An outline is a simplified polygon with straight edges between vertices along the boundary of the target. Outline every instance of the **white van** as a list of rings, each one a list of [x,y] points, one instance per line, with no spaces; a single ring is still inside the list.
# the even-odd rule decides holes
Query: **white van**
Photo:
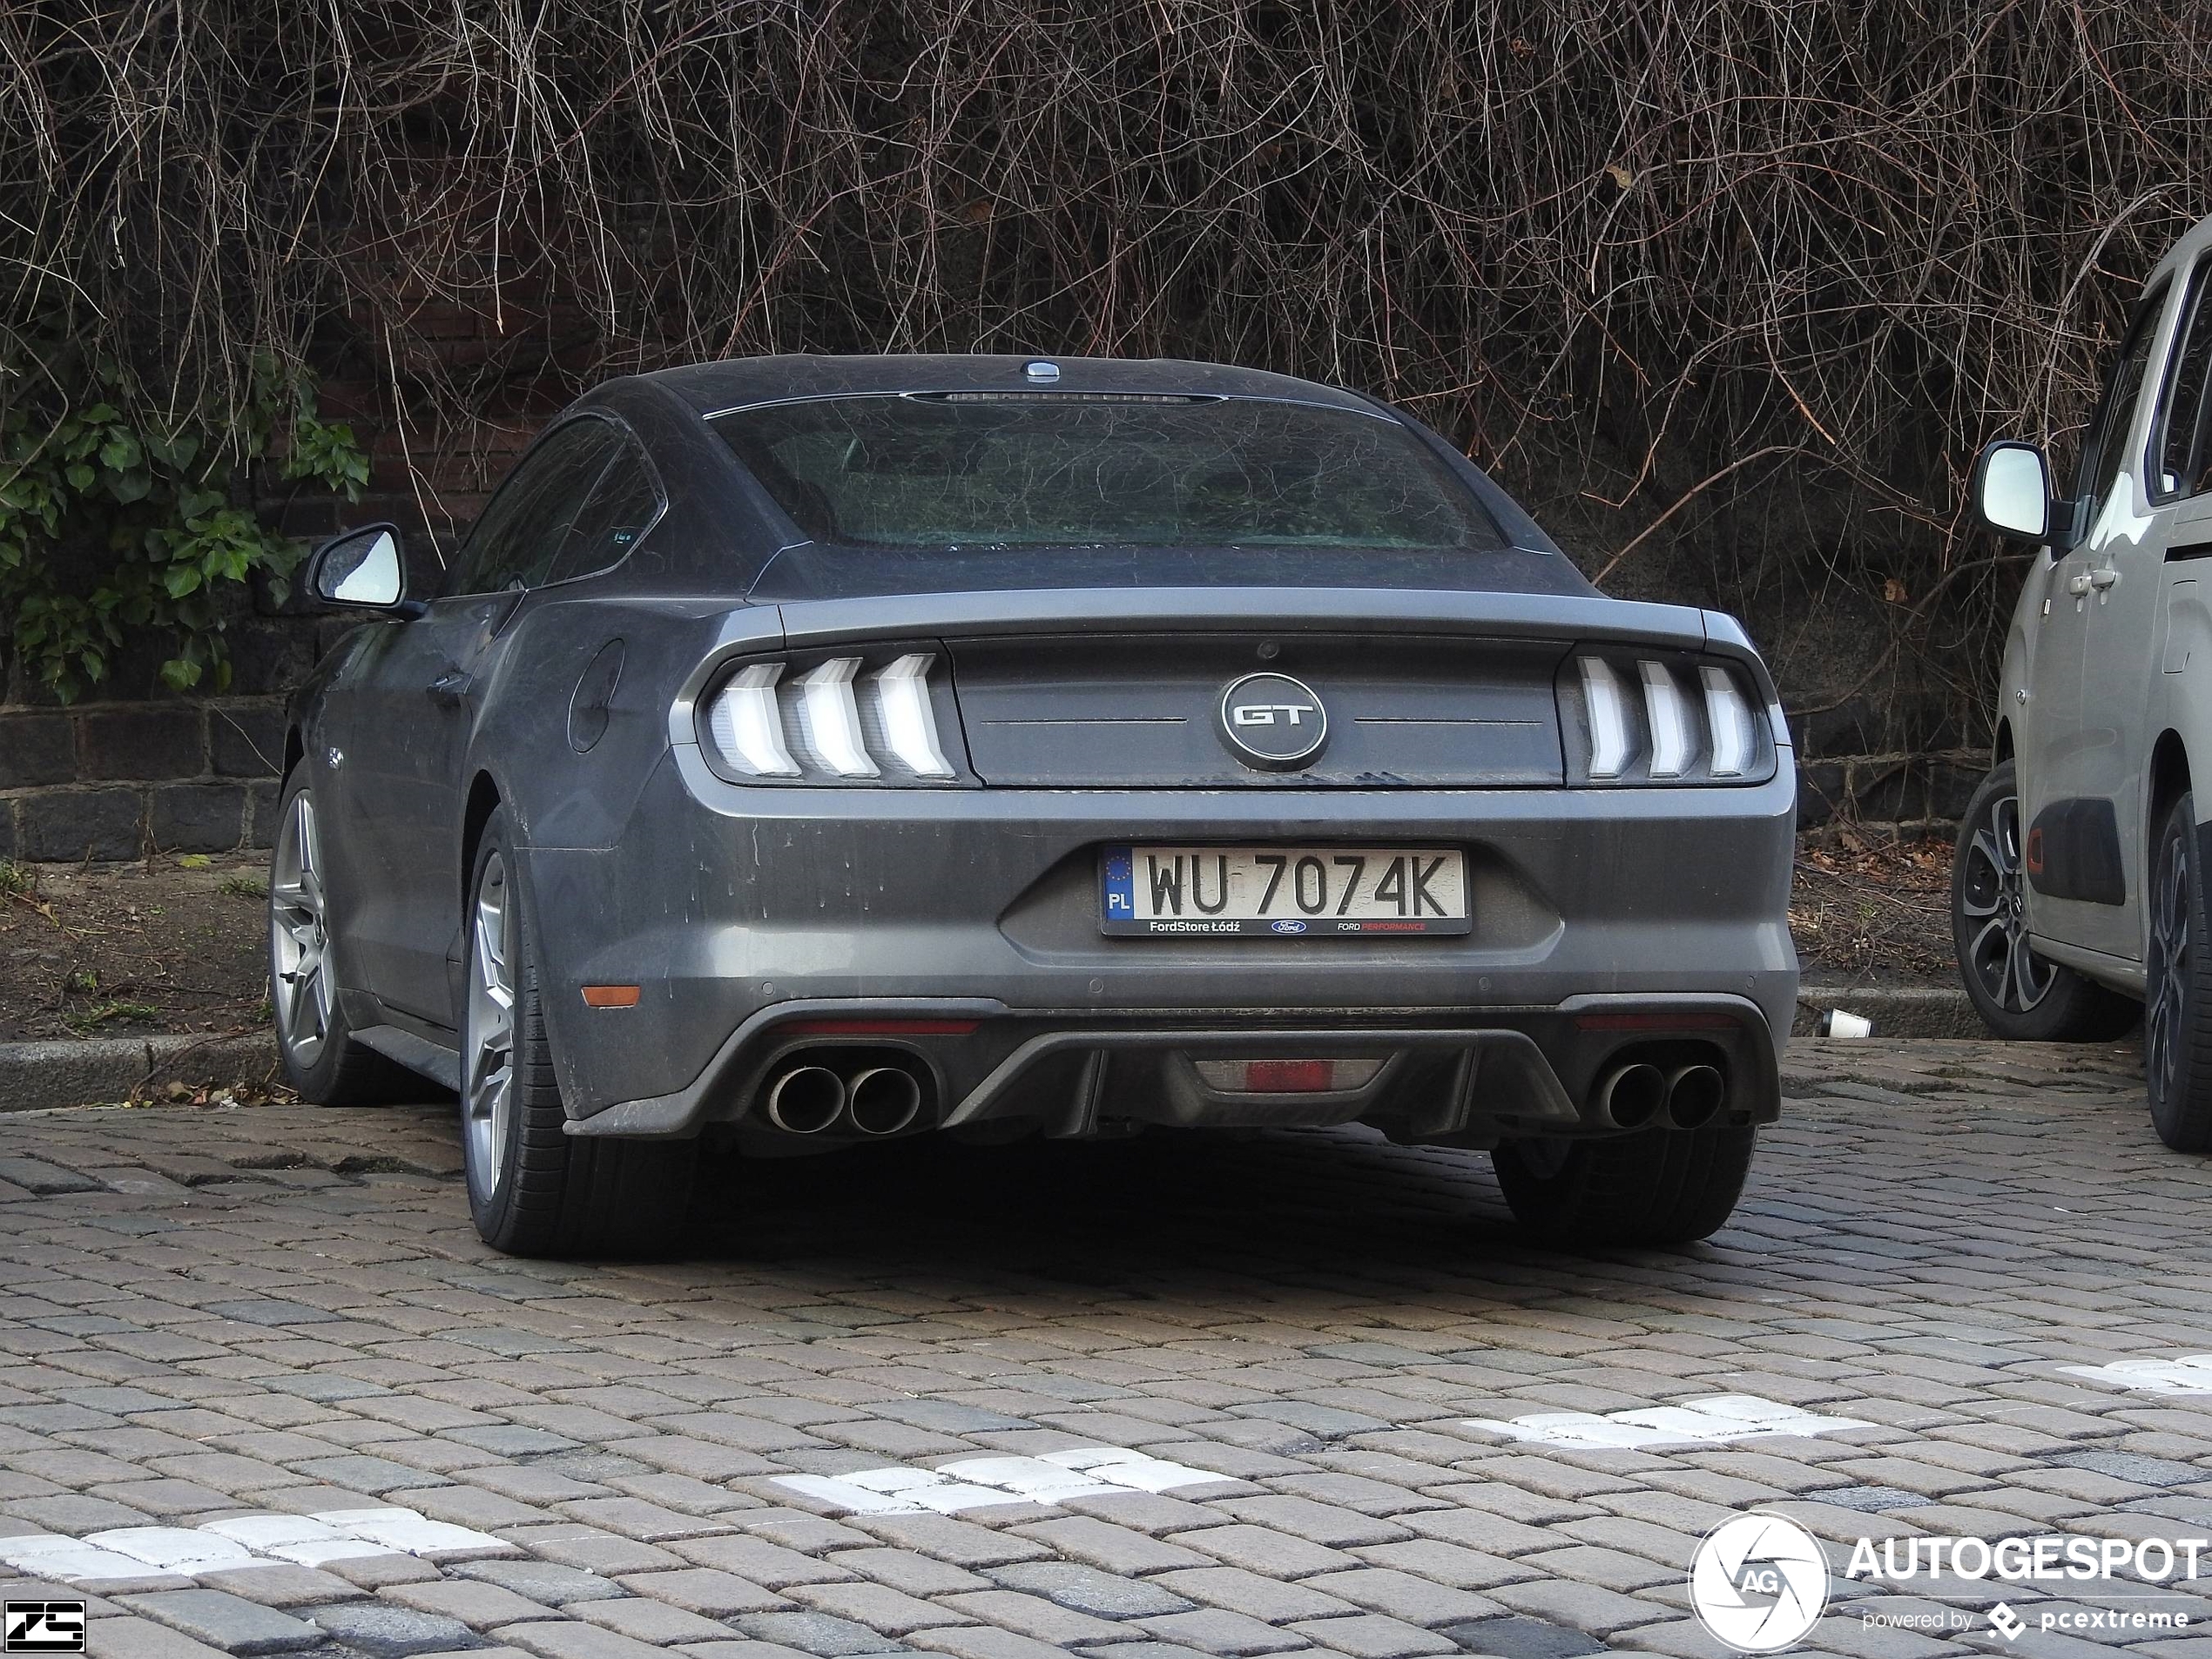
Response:
[[[1978,516],[2002,535],[2040,546],[2008,634],[1997,713],[1993,769],[1973,798],[1959,834],[1952,917],[1965,987],[1993,1031],[2012,1038],[2079,1041],[2117,1035],[2143,1015],[2150,1109],[2161,1138],[2179,1150],[2212,1150],[2212,941],[2207,936],[2206,885],[2212,849],[2212,219],[2187,234],[2153,273],[2108,373],[2070,496],[2054,495],[2046,459],[2035,446],[2000,440],[1981,452],[1970,489]],[[2196,769],[2208,774],[2205,806],[2193,794]]]

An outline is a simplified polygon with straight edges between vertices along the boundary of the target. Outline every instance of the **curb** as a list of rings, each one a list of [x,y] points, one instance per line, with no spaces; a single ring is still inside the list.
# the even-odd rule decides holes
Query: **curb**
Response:
[[[273,1036],[267,1032],[208,1037],[185,1035],[46,1041],[0,1044],[0,1112],[37,1110],[123,1101],[139,1089],[178,1081],[196,1088],[266,1084],[275,1076],[277,1059]]]
[[[1791,1035],[1813,1036],[1820,1016],[1833,1008],[1842,1008],[1871,1020],[1874,1038],[1928,1038],[1986,1039],[1992,1036],[1962,988],[1936,986],[1852,988],[1845,985],[1813,983],[1801,986]]]

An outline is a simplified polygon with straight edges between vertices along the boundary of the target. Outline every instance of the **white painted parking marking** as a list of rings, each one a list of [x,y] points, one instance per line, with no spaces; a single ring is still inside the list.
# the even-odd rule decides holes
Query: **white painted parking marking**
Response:
[[[1227,1482],[1231,1477],[1171,1462],[1125,1448],[1087,1446],[1031,1457],[1007,1456],[961,1460],[928,1471],[896,1465],[838,1476],[798,1475],[775,1477],[773,1484],[859,1514],[930,1512],[951,1514],[988,1506],[1026,1501],[1053,1505],[1070,1498],[1133,1492],[1158,1493],[1196,1485]]]
[[[253,1553],[242,1544],[226,1537],[193,1528],[150,1527],[115,1529],[88,1534],[84,1541],[86,1545],[118,1553],[162,1570],[187,1575],[216,1568],[250,1565],[254,1560]]]
[[[1233,1478],[1213,1472],[1190,1467],[1130,1450],[1110,1447],[1085,1447],[1043,1454],[1042,1460],[1082,1471],[1113,1486],[1133,1490],[1157,1493],[1187,1486],[1228,1481]]]
[[[335,1561],[395,1553],[390,1546],[341,1531],[311,1515],[258,1514],[227,1517],[204,1524],[202,1529],[235,1540],[263,1557],[270,1557],[314,1568]]]
[[[2212,1395],[2212,1354],[2194,1354],[2123,1360],[2100,1366],[2065,1366],[2057,1368],[2067,1373],[2132,1391],[2175,1395]]]
[[[1121,1489],[1070,1467],[1036,1458],[1011,1456],[969,1460],[941,1466],[940,1473],[979,1486],[998,1487],[1042,1503],[1054,1503],[1065,1497],[1101,1495]]]
[[[1601,1449],[1641,1449],[1669,1445],[1716,1444],[1743,1440],[1811,1435],[1877,1426],[1859,1420],[1818,1415],[1795,1406],[1749,1395],[1720,1395],[1658,1407],[1629,1410],[1601,1415],[1583,1413],[1536,1413],[1507,1420],[1469,1420],[1467,1425],[1524,1442]]]
[[[908,1514],[923,1513],[921,1506],[903,1498],[883,1494],[844,1480],[814,1475],[776,1476],[774,1483],[793,1492],[851,1513],[864,1514]]]
[[[84,1579],[147,1577],[147,1564],[133,1558],[85,1544],[75,1539],[52,1534],[33,1534],[0,1539],[0,1560],[29,1576],[73,1582]]]
[[[384,1546],[388,1551],[409,1554],[431,1561],[469,1559],[491,1554],[513,1554],[514,1547],[490,1534],[428,1518],[402,1507],[318,1513],[314,1517],[341,1533]]]
[[[146,1577],[151,1573],[194,1575],[247,1566],[273,1559],[312,1566],[339,1559],[406,1553],[435,1562],[522,1554],[518,1548],[488,1534],[428,1519],[409,1509],[389,1507],[322,1513],[315,1515],[256,1514],[226,1516],[195,1528],[152,1527],[111,1529],[78,1540],[51,1534],[0,1538],[0,1561],[27,1575],[67,1581]]]

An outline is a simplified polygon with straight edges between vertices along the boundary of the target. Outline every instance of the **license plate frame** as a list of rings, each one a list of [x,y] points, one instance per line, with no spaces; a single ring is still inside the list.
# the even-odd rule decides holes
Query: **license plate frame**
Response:
[[[1104,845],[1099,855],[1099,926],[1106,936],[1157,938],[1257,937],[1294,942],[1325,938],[1374,939],[1467,935],[1473,929],[1473,900],[1464,849],[1451,846],[1245,843],[1222,845],[1130,842]],[[1318,907],[1305,906],[1318,894]]]

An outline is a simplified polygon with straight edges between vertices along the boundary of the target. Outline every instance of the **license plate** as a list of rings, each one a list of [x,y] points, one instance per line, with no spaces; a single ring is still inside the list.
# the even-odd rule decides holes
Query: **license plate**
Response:
[[[1462,853],[1458,849],[1331,846],[1190,846],[1124,845],[1105,847],[1102,865],[1102,930],[1108,934],[1150,936],[1263,935],[1285,937],[1467,934],[1472,920]]]

